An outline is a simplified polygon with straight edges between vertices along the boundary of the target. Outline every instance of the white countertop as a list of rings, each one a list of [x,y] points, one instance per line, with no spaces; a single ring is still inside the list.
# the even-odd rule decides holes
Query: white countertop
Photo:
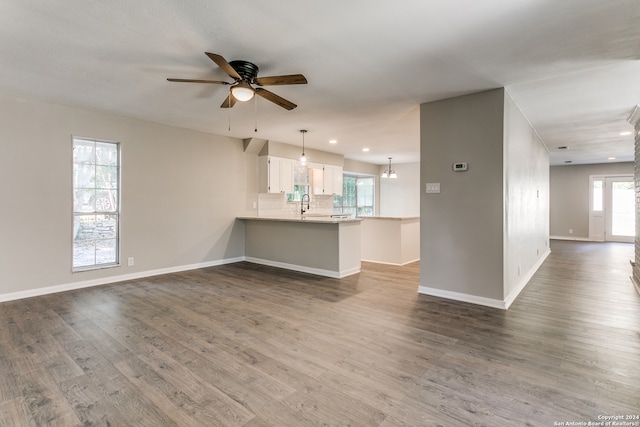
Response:
[[[376,216],[368,216],[364,217],[360,217],[358,218],[365,219],[375,219],[394,220],[419,220],[420,218],[419,216],[407,217],[396,217]]]
[[[237,219],[244,220],[274,221],[287,222],[322,223],[333,223],[356,222],[362,221],[362,218],[346,218],[332,217],[329,215],[298,215],[296,216],[247,216],[237,217]]]

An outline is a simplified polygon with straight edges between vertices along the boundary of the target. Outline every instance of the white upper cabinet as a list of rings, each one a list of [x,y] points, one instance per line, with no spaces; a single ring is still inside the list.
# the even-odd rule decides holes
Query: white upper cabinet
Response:
[[[313,195],[342,195],[342,174],[343,168],[339,166],[316,164],[309,164],[309,170],[312,186]]]
[[[294,193],[294,170],[296,162],[295,160],[270,156],[258,157],[259,175],[259,192],[264,193]]]

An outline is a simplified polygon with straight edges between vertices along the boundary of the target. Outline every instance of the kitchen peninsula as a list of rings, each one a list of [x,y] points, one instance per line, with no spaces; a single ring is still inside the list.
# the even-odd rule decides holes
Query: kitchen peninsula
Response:
[[[337,218],[328,216],[296,215],[298,216],[266,217],[238,217],[245,225],[245,259],[250,262],[304,272],[334,278],[340,278],[361,272],[361,219]]]

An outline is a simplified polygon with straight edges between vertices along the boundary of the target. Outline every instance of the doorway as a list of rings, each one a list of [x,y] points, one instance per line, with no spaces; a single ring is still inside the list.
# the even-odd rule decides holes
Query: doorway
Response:
[[[633,242],[635,237],[635,194],[634,181],[633,177],[605,177],[605,214],[606,226],[605,241],[629,242]]]
[[[590,240],[600,241],[633,242],[635,238],[635,194],[634,177],[630,175],[622,175],[618,176],[590,176]]]

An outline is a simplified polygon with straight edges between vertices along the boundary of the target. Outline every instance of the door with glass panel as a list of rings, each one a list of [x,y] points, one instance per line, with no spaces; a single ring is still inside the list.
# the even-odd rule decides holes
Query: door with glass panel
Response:
[[[620,176],[616,177],[605,177],[604,183],[605,227],[605,240],[609,241],[626,242],[633,242],[635,237],[635,197],[634,180],[632,176]]]

